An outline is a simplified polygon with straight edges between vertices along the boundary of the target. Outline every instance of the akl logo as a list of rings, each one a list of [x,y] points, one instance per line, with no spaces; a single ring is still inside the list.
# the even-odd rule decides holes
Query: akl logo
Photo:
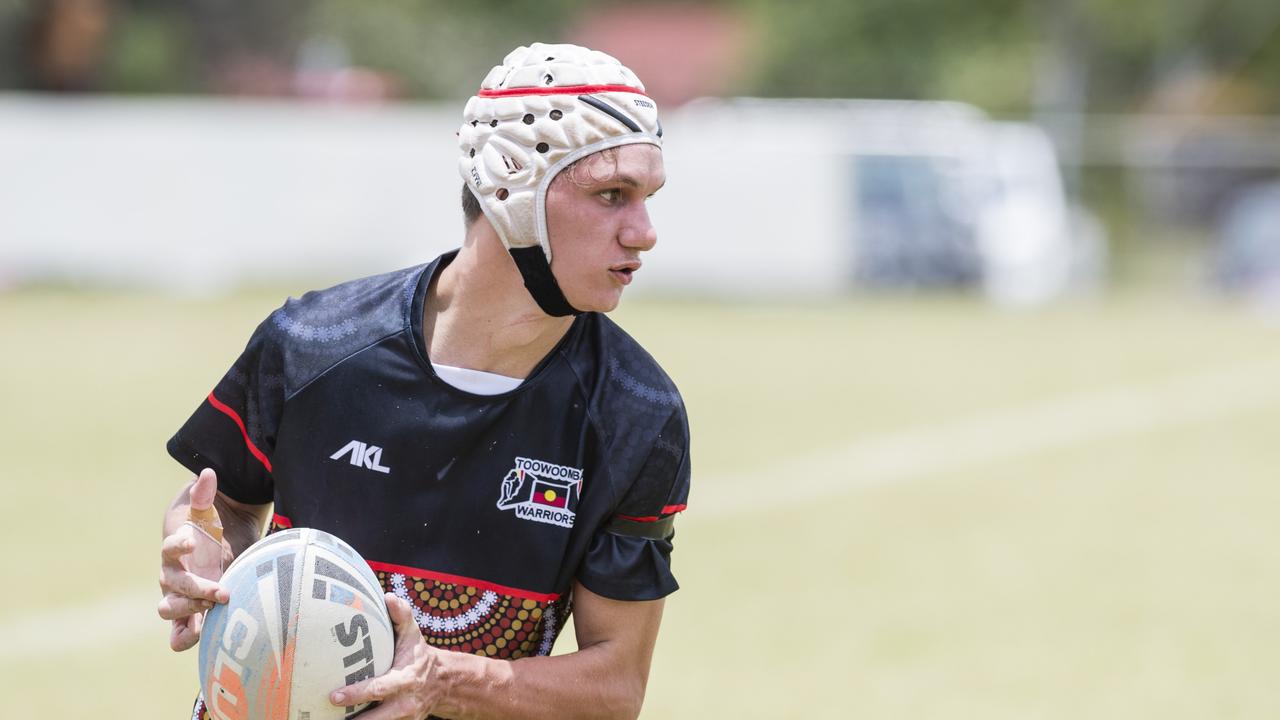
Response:
[[[330,456],[330,460],[338,460],[345,455],[350,455],[349,461],[351,465],[368,469],[389,475],[390,468],[381,464],[382,448],[377,446],[370,445],[358,440],[353,440]]]

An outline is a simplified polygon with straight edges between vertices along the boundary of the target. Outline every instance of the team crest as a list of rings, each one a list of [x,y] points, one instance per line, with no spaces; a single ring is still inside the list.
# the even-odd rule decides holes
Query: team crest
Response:
[[[582,470],[533,459],[517,457],[514,466],[502,480],[500,496],[497,506],[500,510],[510,510],[523,519],[569,528],[573,527],[582,481]]]

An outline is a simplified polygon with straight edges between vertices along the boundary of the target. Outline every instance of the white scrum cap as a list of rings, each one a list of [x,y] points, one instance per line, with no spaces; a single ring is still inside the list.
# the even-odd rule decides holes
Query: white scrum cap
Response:
[[[662,130],[656,106],[635,74],[610,55],[575,45],[536,43],[514,50],[486,76],[477,95],[467,102],[459,135],[460,153],[459,172],[520,269],[526,285],[544,312],[559,316],[577,313],[564,298],[550,270],[551,253],[546,222],[546,192],[553,178],[568,165],[599,150],[642,142],[661,147]]]

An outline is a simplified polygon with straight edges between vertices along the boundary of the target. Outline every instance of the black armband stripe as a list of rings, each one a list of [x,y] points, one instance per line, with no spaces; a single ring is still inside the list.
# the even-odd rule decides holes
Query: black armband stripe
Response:
[[[640,521],[621,516],[615,516],[606,527],[606,531],[617,535],[637,537],[658,540],[668,539],[674,533],[674,514],[662,518],[650,521]]]

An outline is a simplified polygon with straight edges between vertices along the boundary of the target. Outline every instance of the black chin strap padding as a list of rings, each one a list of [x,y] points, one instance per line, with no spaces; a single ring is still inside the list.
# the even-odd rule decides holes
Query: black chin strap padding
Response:
[[[559,317],[581,314],[578,310],[572,307],[564,296],[555,279],[540,245],[522,248],[511,248],[510,253],[522,275],[526,287],[541,309],[549,315]]]

